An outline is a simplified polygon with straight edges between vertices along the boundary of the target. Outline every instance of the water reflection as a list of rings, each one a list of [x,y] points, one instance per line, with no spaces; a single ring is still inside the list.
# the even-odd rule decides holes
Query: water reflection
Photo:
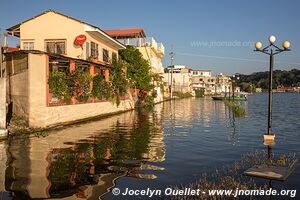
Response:
[[[265,129],[267,108],[267,96],[263,94],[249,97],[247,104],[247,116],[239,118],[235,117],[230,109],[221,102],[203,98],[191,99],[183,99],[156,105],[154,112],[130,112],[102,120],[70,127],[55,131],[44,138],[28,137],[14,137],[4,142],[0,142],[0,150],[2,158],[0,162],[0,183],[1,191],[10,191],[5,199],[13,199],[8,196],[12,195],[16,199],[40,198],[83,199],[97,199],[100,195],[106,199],[124,199],[124,196],[113,196],[108,190],[115,185],[123,191],[129,186],[134,189],[156,188],[161,189],[174,185],[186,185],[196,180],[204,173],[211,173],[225,164],[230,164],[240,159],[241,155],[259,149],[265,149],[261,141],[261,135]],[[290,150],[299,154],[300,133],[299,118],[300,107],[299,94],[278,94],[281,100],[274,103],[274,130],[278,139],[274,153],[285,153]],[[299,188],[299,169],[285,184],[290,184],[288,189]],[[287,99],[292,102],[287,104]]]
[[[11,137],[7,142],[7,162],[7,166],[5,172],[5,191],[11,191],[11,195],[17,198],[36,198],[97,199],[108,191],[115,184],[115,180],[124,176],[142,179],[153,179],[157,177],[152,173],[155,170],[165,170],[147,162],[160,162],[165,160],[165,147],[163,139],[163,131],[161,125],[161,119],[157,113],[161,111],[161,107],[156,107],[156,111],[150,114],[146,112],[130,112],[104,120],[79,125],[68,128],[55,131],[45,138],[27,137]]]

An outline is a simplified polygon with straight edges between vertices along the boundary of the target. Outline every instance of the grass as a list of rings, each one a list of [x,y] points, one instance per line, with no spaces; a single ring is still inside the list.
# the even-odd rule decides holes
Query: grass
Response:
[[[239,196],[235,197],[231,196],[208,196],[208,190],[233,190],[233,194],[237,188],[241,190],[266,190],[270,188],[267,184],[267,181],[263,182],[260,182],[260,185],[255,182],[253,178],[242,175],[244,171],[255,165],[266,164],[270,164],[267,158],[267,151],[255,151],[246,154],[241,157],[241,159],[229,165],[225,165],[219,168],[214,170],[210,173],[204,173],[200,174],[200,178],[198,180],[187,185],[175,186],[172,188],[177,189],[191,188],[196,190],[200,189],[200,196],[196,196],[198,200],[199,199],[256,199],[260,196]],[[293,152],[288,154],[283,154],[275,156],[276,155],[272,154],[272,164],[279,166],[287,167],[296,160],[296,156]],[[175,200],[185,200],[196,199],[195,196],[179,196],[171,196],[170,199]],[[206,193],[201,193],[203,191]]]
[[[173,96],[175,97],[175,96],[179,98],[186,98],[193,97],[191,93],[185,92],[187,93],[177,92],[173,92]]]
[[[223,100],[223,101],[225,104],[226,105],[232,109],[236,115],[236,116],[241,117],[246,115],[246,110],[237,103],[233,102],[234,101]]]

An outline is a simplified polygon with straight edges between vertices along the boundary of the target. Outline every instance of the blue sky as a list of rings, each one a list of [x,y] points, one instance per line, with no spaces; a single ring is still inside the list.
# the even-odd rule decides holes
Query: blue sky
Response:
[[[71,0],[15,0],[13,1],[2,1],[0,11],[0,27],[2,32],[7,28],[42,12],[49,9],[53,9],[60,12],[98,26],[102,29],[111,29],[135,27],[144,27],[147,36],[154,36],[157,41],[163,42],[166,48],[166,53],[163,63],[166,67],[170,62],[169,52],[173,49],[176,54],[174,64],[183,64],[195,69],[211,69],[215,74],[221,72],[229,74],[238,73],[248,74],[257,71],[264,71],[268,69],[268,58],[264,55],[253,51],[253,42],[260,40],[266,45],[270,34],[275,34],[279,46],[283,40],[290,40],[292,45],[292,51],[279,54],[275,59],[275,69],[290,69],[295,68],[300,69],[300,27],[299,23],[300,15],[300,3],[296,0],[281,1],[277,0],[270,1],[256,0],[225,0],[221,1],[215,0],[206,1],[180,0],[167,1],[159,0],[143,1],[139,0],[117,1],[83,0],[79,1]]]

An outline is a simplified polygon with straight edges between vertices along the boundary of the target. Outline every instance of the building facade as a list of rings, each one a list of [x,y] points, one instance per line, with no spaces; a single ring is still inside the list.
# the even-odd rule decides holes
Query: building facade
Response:
[[[47,11],[7,29],[9,35],[15,36],[20,38],[20,50],[36,50],[43,51],[48,53],[64,55],[73,58],[97,61],[98,62],[104,64],[110,62],[113,56],[117,56],[119,48],[124,50],[125,46],[116,40],[110,37],[108,34],[97,27],[57,12],[52,10]],[[86,40],[80,45],[76,44],[75,40],[78,36],[82,36],[81,40]]]
[[[146,37],[144,29],[140,28],[127,28],[129,29],[106,30],[104,31],[112,37],[117,40],[121,43],[125,45],[130,45],[136,47],[142,55],[145,60],[147,60],[151,68],[150,74],[158,74],[162,79],[162,74],[164,73],[164,69],[162,63],[162,59],[165,54],[165,49],[163,44],[158,42],[152,37]],[[155,102],[159,102],[163,101],[163,91],[161,86],[162,80],[154,80],[153,82],[155,87],[154,89],[156,94],[157,94],[154,100]]]
[[[192,93],[193,90],[192,89],[191,69],[190,69],[183,65],[175,65],[171,67],[169,65],[169,67],[165,69],[165,73],[163,75],[164,78],[163,78],[165,85],[171,86],[172,85],[172,91],[175,92],[188,93]]]
[[[10,35],[19,37],[21,50],[12,52],[6,52],[4,66],[9,89],[7,91],[7,101],[12,106],[12,110],[14,114],[25,119],[30,127],[49,127],[54,125],[71,123],[80,120],[108,114],[129,110],[134,108],[134,103],[130,95],[122,96],[120,106],[114,105],[106,99],[90,97],[83,102],[73,97],[67,102],[55,96],[49,88],[49,77],[54,72],[64,73],[67,77],[78,68],[92,77],[98,76],[104,81],[109,83],[109,67],[111,59],[118,56],[118,50],[126,47],[111,37],[99,28],[81,21],[50,10],[20,23],[6,30]],[[79,44],[74,41],[80,39],[84,39]],[[91,89],[94,83],[90,83]]]

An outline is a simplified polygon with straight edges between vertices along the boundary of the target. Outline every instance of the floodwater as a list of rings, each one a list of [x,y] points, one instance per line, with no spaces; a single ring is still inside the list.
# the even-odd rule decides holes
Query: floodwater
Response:
[[[143,199],[143,197],[134,197],[114,196],[110,191],[117,186],[123,193],[126,188],[135,189],[163,189],[171,186],[188,184],[199,179],[202,173],[208,173],[226,164],[232,163],[240,159],[243,154],[267,148],[263,145],[262,137],[267,127],[267,94],[258,94],[249,97],[248,101],[241,104],[248,111],[245,117],[238,118],[220,101],[214,101],[208,98],[191,98],[162,103],[155,106],[154,111],[128,112],[105,119],[75,125],[52,131],[43,136],[11,136],[8,140],[0,142],[0,199],[100,199]],[[275,154],[291,152],[296,153],[299,160],[300,152],[300,94],[285,93],[283,94],[274,94],[273,125],[273,130],[276,135],[276,144],[273,150]],[[278,187],[288,189],[300,189],[300,177],[299,166],[286,182],[280,183]]]

